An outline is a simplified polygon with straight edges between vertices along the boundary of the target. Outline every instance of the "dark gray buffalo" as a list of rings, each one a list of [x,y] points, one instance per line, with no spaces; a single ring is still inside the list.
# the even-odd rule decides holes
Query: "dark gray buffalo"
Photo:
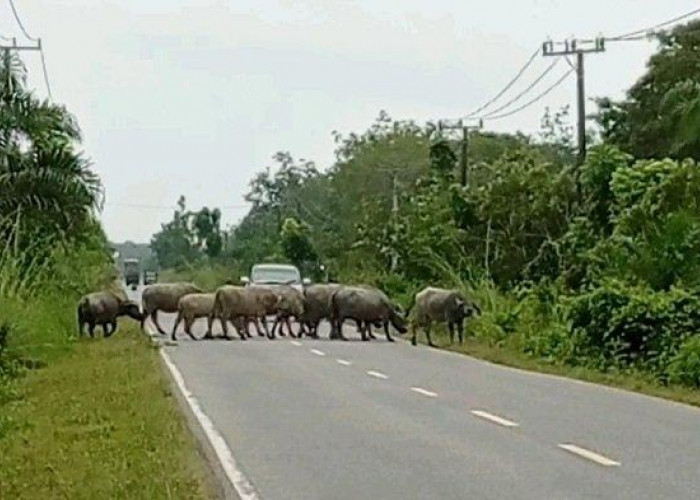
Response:
[[[429,333],[433,322],[446,322],[450,333],[450,345],[454,340],[454,330],[457,326],[460,345],[463,341],[464,335],[464,320],[474,314],[481,312],[477,305],[466,298],[457,290],[427,287],[415,295],[412,306],[408,310],[407,314],[415,306],[415,312],[411,326],[412,332],[412,337],[411,341],[413,345],[417,345],[417,327],[424,328],[429,345],[434,346]]]
[[[138,304],[109,291],[102,291],[89,294],[81,298],[78,305],[77,312],[80,337],[84,333],[84,325],[88,324],[90,336],[94,338],[94,330],[97,325],[101,325],[105,338],[110,336],[117,330],[117,318],[120,316],[128,316],[140,322],[144,318],[140,310]]]
[[[341,339],[346,340],[342,332],[343,323],[347,318],[357,321],[363,341],[369,340],[371,333],[371,324],[383,324],[386,337],[389,342],[394,341],[389,332],[389,322],[402,334],[407,332],[406,321],[400,314],[396,305],[380,290],[369,287],[342,287],[334,292],[331,297],[331,305],[332,321],[335,335]]]

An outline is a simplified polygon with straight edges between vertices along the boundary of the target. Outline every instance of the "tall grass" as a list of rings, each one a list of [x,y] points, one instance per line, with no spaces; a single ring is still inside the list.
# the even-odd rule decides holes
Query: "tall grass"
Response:
[[[50,259],[43,258],[43,252],[36,252],[42,248],[41,242],[33,242],[26,246],[20,246],[21,236],[20,226],[18,222],[4,227],[0,220],[0,234],[5,234],[5,240],[0,249],[0,299],[14,299],[27,297],[38,291],[48,276]]]

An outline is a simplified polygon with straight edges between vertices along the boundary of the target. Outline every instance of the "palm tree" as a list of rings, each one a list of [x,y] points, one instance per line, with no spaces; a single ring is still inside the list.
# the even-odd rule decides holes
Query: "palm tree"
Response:
[[[90,168],[90,163],[77,149],[80,143],[81,135],[75,118],[63,107],[38,98],[26,88],[26,69],[15,53],[5,49],[0,55],[0,225],[9,221],[15,225],[19,222],[24,228],[24,235],[29,228],[32,233],[50,237],[73,238],[94,220],[96,212],[102,207],[103,191],[99,178]]]

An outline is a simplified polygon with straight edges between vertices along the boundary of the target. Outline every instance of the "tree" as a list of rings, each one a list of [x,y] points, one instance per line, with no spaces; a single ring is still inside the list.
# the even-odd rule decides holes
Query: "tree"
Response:
[[[103,196],[102,187],[98,177],[90,168],[90,163],[77,150],[81,135],[75,119],[64,107],[38,100],[26,87],[26,69],[16,54],[11,51],[3,51],[0,57],[0,225],[19,222],[26,238],[31,240],[40,237],[66,239],[74,238],[93,227],[95,213],[101,206]]]
[[[607,99],[598,99],[599,110],[597,120],[602,129],[602,138],[638,158],[659,158],[670,157],[680,159],[688,157],[700,159],[700,97],[700,21],[694,21],[658,35],[659,51],[649,60],[647,73],[628,91],[625,100],[617,102]]]
[[[317,261],[317,255],[309,236],[308,226],[294,218],[287,218],[283,224],[280,236],[282,249],[286,257],[299,268],[304,268],[309,263]]]

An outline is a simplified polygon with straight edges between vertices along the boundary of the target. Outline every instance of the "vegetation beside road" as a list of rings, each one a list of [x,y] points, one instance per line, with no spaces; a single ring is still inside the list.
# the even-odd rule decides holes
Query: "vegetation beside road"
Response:
[[[202,252],[196,232],[175,221],[154,237],[154,241],[188,241],[192,267],[247,269],[256,261],[290,260],[315,279],[329,276],[340,282],[376,284],[405,306],[415,292],[427,285],[460,288],[479,303],[484,315],[470,323],[471,353],[584,378],[598,372],[601,381],[693,402],[700,383],[700,105],[700,22],[694,21],[657,36],[658,49],[641,79],[620,102],[601,99],[586,163],[577,165],[568,110],[545,114],[539,137],[473,131],[470,136],[468,182],[463,186],[459,169],[459,139],[437,131],[435,127],[391,119],[385,112],[364,133],[336,134],[336,159],[325,172],[282,151],[273,157],[275,163],[252,178],[247,199],[253,206],[245,218],[226,236],[216,254]],[[155,253],[172,254],[167,247]]]
[[[80,131],[74,118],[63,106],[40,100],[26,87],[25,69],[14,51],[5,50],[0,56],[0,497],[17,499],[56,498],[210,498],[202,464],[166,384],[157,354],[136,331],[120,321],[121,331],[107,341],[78,338],[76,307],[81,294],[112,287],[119,273],[112,263],[107,240],[96,216],[101,206],[103,187],[80,150]]]
[[[54,498],[149,498],[212,498],[204,462],[197,454],[193,438],[188,431],[163,373],[157,349],[151,347],[135,325],[123,327],[108,341],[82,341],[61,356],[54,358],[45,368],[34,370],[12,385],[17,398],[3,405],[5,435],[0,438],[0,489],[3,497],[19,499]]]

